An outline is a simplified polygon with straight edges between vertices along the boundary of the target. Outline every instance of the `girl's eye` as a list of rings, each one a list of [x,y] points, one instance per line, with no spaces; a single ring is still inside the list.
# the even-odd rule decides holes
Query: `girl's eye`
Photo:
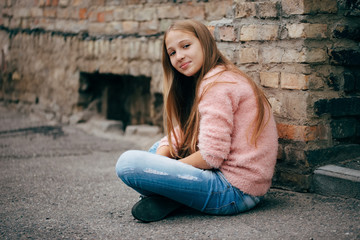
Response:
[[[173,56],[175,53],[175,51],[173,51],[169,53],[169,56]]]
[[[190,47],[190,44],[185,44],[183,47],[183,48],[187,48]]]

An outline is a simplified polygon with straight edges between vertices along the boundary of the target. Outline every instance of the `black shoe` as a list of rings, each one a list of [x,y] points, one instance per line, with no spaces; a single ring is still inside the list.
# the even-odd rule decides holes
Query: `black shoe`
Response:
[[[168,198],[156,195],[157,196],[151,196],[142,198],[142,199],[133,206],[132,211],[132,215],[137,219],[144,222],[152,222],[161,220],[177,209],[181,206],[181,204]]]

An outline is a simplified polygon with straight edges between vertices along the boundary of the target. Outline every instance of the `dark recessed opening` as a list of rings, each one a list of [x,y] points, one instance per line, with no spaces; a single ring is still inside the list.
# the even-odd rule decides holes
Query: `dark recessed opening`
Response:
[[[152,124],[150,113],[151,106],[150,83],[150,78],[141,76],[137,77],[126,75],[103,74],[97,73],[80,73],[80,85],[79,90],[80,96],[78,104],[81,108],[85,109],[92,105],[96,107],[97,112],[107,119],[114,120],[119,120],[123,122],[124,129],[127,125]]]

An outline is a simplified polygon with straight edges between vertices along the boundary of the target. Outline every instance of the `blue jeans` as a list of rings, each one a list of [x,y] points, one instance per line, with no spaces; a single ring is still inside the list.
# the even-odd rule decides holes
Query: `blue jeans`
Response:
[[[223,215],[230,215],[235,214],[249,210],[257,205],[263,197],[255,197],[244,193],[230,184],[219,170],[203,170],[167,157],[154,154],[157,148],[158,142],[148,152],[144,151],[132,150],[124,152],[120,157],[116,165],[116,172],[120,179],[126,184],[141,194],[146,196],[155,195],[161,195],[181,203],[187,206],[208,214]]]

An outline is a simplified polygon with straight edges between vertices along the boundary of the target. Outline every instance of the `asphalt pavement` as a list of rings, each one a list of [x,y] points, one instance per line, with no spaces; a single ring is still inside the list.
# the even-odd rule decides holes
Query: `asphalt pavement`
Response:
[[[131,216],[131,208],[138,200],[139,195],[120,181],[117,177],[114,169],[118,156],[127,149],[142,149],[141,141],[133,141],[130,137],[107,138],[96,136],[76,126],[62,125],[46,121],[21,113],[14,109],[9,109],[0,101],[0,239],[360,239],[360,200],[352,198],[330,197],[309,193],[300,193],[271,188],[264,201],[254,210],[234,216],[211,216],[186,208],[180,209],[165,220],[151,223],[140,223]]]

